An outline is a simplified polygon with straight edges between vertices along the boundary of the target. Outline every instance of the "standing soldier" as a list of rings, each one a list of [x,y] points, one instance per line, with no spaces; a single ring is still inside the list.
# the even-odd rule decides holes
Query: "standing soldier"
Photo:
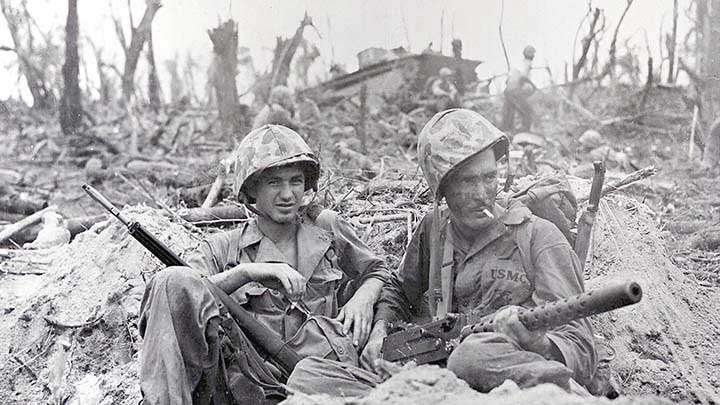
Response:
[[[142,303],[139,329],[144,341],[140,359],[141,387],[146,404],[257,403],[274,394],[284,395],[287,376],[260,357],[242,329],[228,314],[223,315],[216,299],[202,279],[206,278],[254,314],[255,318],[272,331],[301,357],[314,356],[358,365],[358,349],[364,345],[372,325],[374,304],[389,273],[383,261],[369,250],[349,226],[330,211],[324,211],[312,219],[301,210],[305,192],[317,188],[319,162],[307,145],[296,132],[278,125],[267,125],[248,133],[234,152],[235,196],[258,216],[232,231],[216,233],[203,242],[188,262],[193,268],[171,267],[155,275],[148,285]]]
[[[508,76],[504,93],[503,118],[502,126],[505,131],[510,133],[514,133],[514,119],[516,111],[520,116],[522,125],[519,132],[529,132],[531,128],[534,115],[533,109],[528,99],[537,89],[535,85],[530,78],[532,63],[536,52],[533,46],[528,45],[524,48],[523,53],[524,58],[521,67],[511,69]]]

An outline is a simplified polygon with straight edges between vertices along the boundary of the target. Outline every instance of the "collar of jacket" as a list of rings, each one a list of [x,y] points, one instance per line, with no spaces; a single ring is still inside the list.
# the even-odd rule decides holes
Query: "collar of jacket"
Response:
[[[298,265],[297,269],[304,277],[309,278],[332,244],[332,237],[330,233],[309,222],[302,222],[298,224],[297,237]],[[250,220],[239,229],[238,248],[242,250],[257,245],[257,249],[254,262],[258,263],[277,262],[287,262],[287,260],[270,238],[266,237],[259,229],[255,220]]]

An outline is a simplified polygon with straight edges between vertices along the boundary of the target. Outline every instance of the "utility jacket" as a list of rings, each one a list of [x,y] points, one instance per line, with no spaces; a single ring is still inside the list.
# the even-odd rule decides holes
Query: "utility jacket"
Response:
[[[495,211],[500,220],[483,234],[477,236],[474,241],[465,241],[449,223],[445,246],[450,246],[451,252],[444,254],[443,262],[451,262],[453,271],[453,297],[451,311],[489,317],[504,306],[515,305],[528,308],[582,293],[584,286],[578,258],[561,232],[551,222],[535,216],[524,206],[518,205],[506,210],[497,205]],[[378,304],[375,319],[414,321],[429,317],[428,292],[430,264],[430,237],[433,215],[428,213],[417,228],[398,270],[384,288]],[[547,336],[563,355],[565,365],[575,373],[576,380],[587,383],[594,372],[596,357],[591,326],[587,320],[579,320],[548,331]],[[521,237],[514,232],[528,232],[530,257],[523,260],[517,241]],[[524,269],[524,263],[532,263],[533,269]],[[444,221],[449,221],[446,211],[440,218]]]
[[[304,357],[311,355],[327,357],[332,349],[339,360],[357,363],[357,356],[350,339],[342,333],[340,323],[330,319],[337,316],[339,306],[343,305],[363,282],[370,278],[376,278],[384,282],[389,278],[390,273],[382,260],[369,249],[357,236],[349,224],[327,209],[321,213],[316,222],[308,219],[299,225],[297,233],[298,271],[307,279],[306,294],[299,307],[291,305],[280,292],[268,288],[257,282],[248,283],[230,295],[255,314],[256,318],[278,334]],[[202,243],[196,253],[189,258],[190,266],[211,275],[230,269],[241,263],[288,262],[272,241],[261,233],[255,221],[251,220],[233,231],[214,234]],[[305,327],[311,319],[318,325],[311,328]]]

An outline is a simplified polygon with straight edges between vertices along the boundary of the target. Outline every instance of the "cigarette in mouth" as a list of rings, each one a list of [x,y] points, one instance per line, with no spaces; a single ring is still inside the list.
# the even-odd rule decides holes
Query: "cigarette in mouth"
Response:
[[[482,212],[488,217],[492,219],[495,218],[493,214],[486,208],[484,208]]]

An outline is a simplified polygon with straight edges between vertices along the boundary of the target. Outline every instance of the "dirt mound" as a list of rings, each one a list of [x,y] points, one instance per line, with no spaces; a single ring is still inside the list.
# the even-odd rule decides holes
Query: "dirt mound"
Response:
[[[80,235],[71,243],[47,255],[47,272],[35,282],[35,291],[6,304],[0,335],[0,351],[2,358],[0,370],[0,397],[3,403],[40,403],[52,398],[94,396],[108,403],[136,404],[139,399],[137,360],[140,339],[137,330],[137,319],[146,278],[163,266],[137,242],[118,221],[110,220],[98,224]],[[134,207],[123,212],[130,218],[139,221],[177,253],[197,245],[198,238],[185,228],[148,208]],[[10,261],[33,260],[25,255]]]
[[[300,395],[292,397],[282,403],[286,405],[332,405],[345,404],[349,405],[400,404],[414,405],[419,404],[458,404],[465,405],[487,403],[502,405],[529,404],[598,404],[615,404],[620,405],[673,403],[654,396],[635,397],[622,397],[613,401],[603,398],[589,397],[569,393],[552,384],[545,384],[522,390],[510,380],[487,394],[476,392],[451,372],[438,366],[424,365],[401,371],[384,382],[363,398],[344,399],[325,396],[312,396]]]
[[[592,289],[620,281],[633,280],[640,283],[644,292],[643,300],[634,306],[594,317],[595,332],[603,337],[610,347],[610,372],[626,393],[639,394],[656,394],[675,402],[692,401],[703,403],[720,403],[720,389],[718,366],[720,362],[720,301],[717,290],[704,288],[693,278],[688,277],[671,262],[657,226],[657,216],[647,206],[627,197],[612,196],[603,199],[597,218],[594,236],[595,242],[591,266],[586,270],[587,288]]]

